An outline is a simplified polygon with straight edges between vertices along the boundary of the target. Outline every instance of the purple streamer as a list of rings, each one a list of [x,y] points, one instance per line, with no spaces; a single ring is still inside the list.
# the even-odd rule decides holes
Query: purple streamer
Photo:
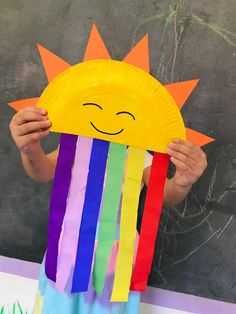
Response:
[[[48,278],[55,282],[56,280],[57,265],[58,249],[59,240],[66,208],[67,199],[71,178],[72,167],[73,165],[76,148],[76,144],[78,136],[67,134],[61,134],[59,153],[57,163],[53,187],[51,195],[50,210],[49,220],[48,235],[48,242],[46,256],[45,267],[45,271]]]

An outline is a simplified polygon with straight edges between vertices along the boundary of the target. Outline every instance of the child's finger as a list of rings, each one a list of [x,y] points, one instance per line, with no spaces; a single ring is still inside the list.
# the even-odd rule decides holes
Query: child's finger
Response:
[[[193,142],[186,140],[187,141],[179,139],[175,139],[174,138],[173,143],[180,144],[184,145],[190,148],[191,149],[196,149],[201,150],[201,148],[193,143]]]
[[[168,149],[167,152],[171,157],[173,157],[178,160],[185,164],[192,169],[194,169],[196,166],[196,161],[188,156],[187,156],[184,154],[180,152],[175,151],[170,149]]]
[[[193,170],[187,165],[187,164],[180,160],[174,157],[171,157],[170,159],[174,165],[175,165],[178,170],[183,171],[187,171],[189,172]]]
[[[49,120],[45,120],[47,121],[41,121],[29,122],[22,125],[17,128],[16,135],[20,136],[28,134],[42,129],[46,129],[46,128],[50,127],[51,123]]]
[[[27,145],[31,142],[35,142],[38,141],[44,137],[46,137],[49,133],[49,131],[47,130],[43,131],[36,132],[29,134],[25,135],[22,139],[21,146],[23,147]]]
[[[33,107],[29,106],[30,107],[27,107],[23,109],[22,108],[22,112],[33,112],[38,113],[42,115],[46,115],[47,113],[46,109],[37,107]]]
[[[174,152],[183,154],[188,157],[194,160],[194,161],[198,161],[199,159],[199,153],[198,151],[187,146],[183,144],[172,143],[169,145],[169,149]],[[174,154],[173,156],[175,156]]]
[[[39,114],[40,113],[27,111],[26,112],[22,112],[15,116],[14,120],[14,124],[18,126],[23,124],[27,122],[35,121],[46,120],[48,119],[47,116]]]

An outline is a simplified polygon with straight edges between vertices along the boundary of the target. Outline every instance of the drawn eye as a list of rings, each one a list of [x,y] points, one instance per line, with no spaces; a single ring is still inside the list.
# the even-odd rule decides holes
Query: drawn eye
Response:
[[[95,106],[101,109],[102,110],[104,109],[99,105],[95,103],[84,103],[83,106]]]
[[[134,115],[129,112],[125,111],[120,111],[122,112],[117,112],[116,115],[125,114],[131,115],[130,116],[134,119],[132,120],[136,120],[134,116]]]

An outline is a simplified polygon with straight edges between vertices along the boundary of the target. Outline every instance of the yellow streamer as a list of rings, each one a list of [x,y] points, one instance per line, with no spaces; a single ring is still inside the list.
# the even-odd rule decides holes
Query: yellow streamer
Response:
[[[130,147],[127,162],[126,173],[123,192],[121,212],[120,233],[120,239],[118,255],[117,259],[115,276],[113,289],[111,299],[113,303],[119,301],[124,302],[128,300],[133,260],[134,256],[134,247],[136,232],[137,213],[141,183],[146,152],[145,150]]]
[[[37,291],[37,294],[34,306],[33,313],[34,314],[40,314],[42,313],[43,303],[43,296],[42,298],[39,288]]]

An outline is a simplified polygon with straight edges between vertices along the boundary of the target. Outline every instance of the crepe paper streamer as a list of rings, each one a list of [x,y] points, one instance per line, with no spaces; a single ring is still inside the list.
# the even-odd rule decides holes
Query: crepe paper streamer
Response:
[[[78,292],[87,291],[89,281],[94,250],[94,246],[96,231],[98,217],[102,195],[106,165],[109,146],[109,142],[100,140],[94,139],[91,153],[87,183],[82,218],[79,235],[79,240],[78,244],[75,268],[74,272],[71,292]]]
[[[106,273],[107,268],[112,247],[115,237],[116,227],[121,195],[122,187],[122,181],[124,172],[124,168],[126,156],[126,147],[127,146],[113,143],[110,144],[107,166],[106,182],[101,213],[99,232],[98,239],[98,246],[96,251],[94,268],[93,273],[93,279],[94,287],[97,293],[97,294],[101,295],[103,290]]]
[[[141,227],[138,250],[137,254],[133,273],[131,281],[131,290],[138,291],[145,291],[147,283],[148,277],[151,267],[153,256],[155,244],[159,223],[162,205],[164,190],[168,167],[169,161],[169,155],[159,153],[155,153],[153,159],[146,198],[144,210]]]
[[[112,302],[120,301],[125,303],[128,299],[128,298],[134,253],[134,246],[136,234],[136,228],[138,207],[141,184],[146,153],[146,151],[142,149],[130,147],[127,161],[127,165],[122,200],[120,230],[120,240],[115,275],[114,284],[111,299]]]
[[[75,154],[76,148],[77,136],[68,134],[61,134],[59,153],[57,163],[53,187],[51,195],[50,210],[48,233],[48,245],[46,255],[45,270],[47,277],[53,281],[56,281],[57,262],[58,252],[58,247],[60,235],[62,227],[63,220],[66,208],[66,204],[71,178],[71,170],[73,165]]]
[[[75,156],[74,166],[73,166],[71,182],[68,197],[66,211],[63,226],[64,228],[59,252],[58,261],[56,281],[56,288],[60,291],[64,291],[68,279],[74,264],[75,264],[76,253],[78,242],[80,223],[81,223],[82,211],[84,203],[86,185],[89,167],[89,163],[93,139],[85,137],[79,137],[77,142],[77,146]]]

